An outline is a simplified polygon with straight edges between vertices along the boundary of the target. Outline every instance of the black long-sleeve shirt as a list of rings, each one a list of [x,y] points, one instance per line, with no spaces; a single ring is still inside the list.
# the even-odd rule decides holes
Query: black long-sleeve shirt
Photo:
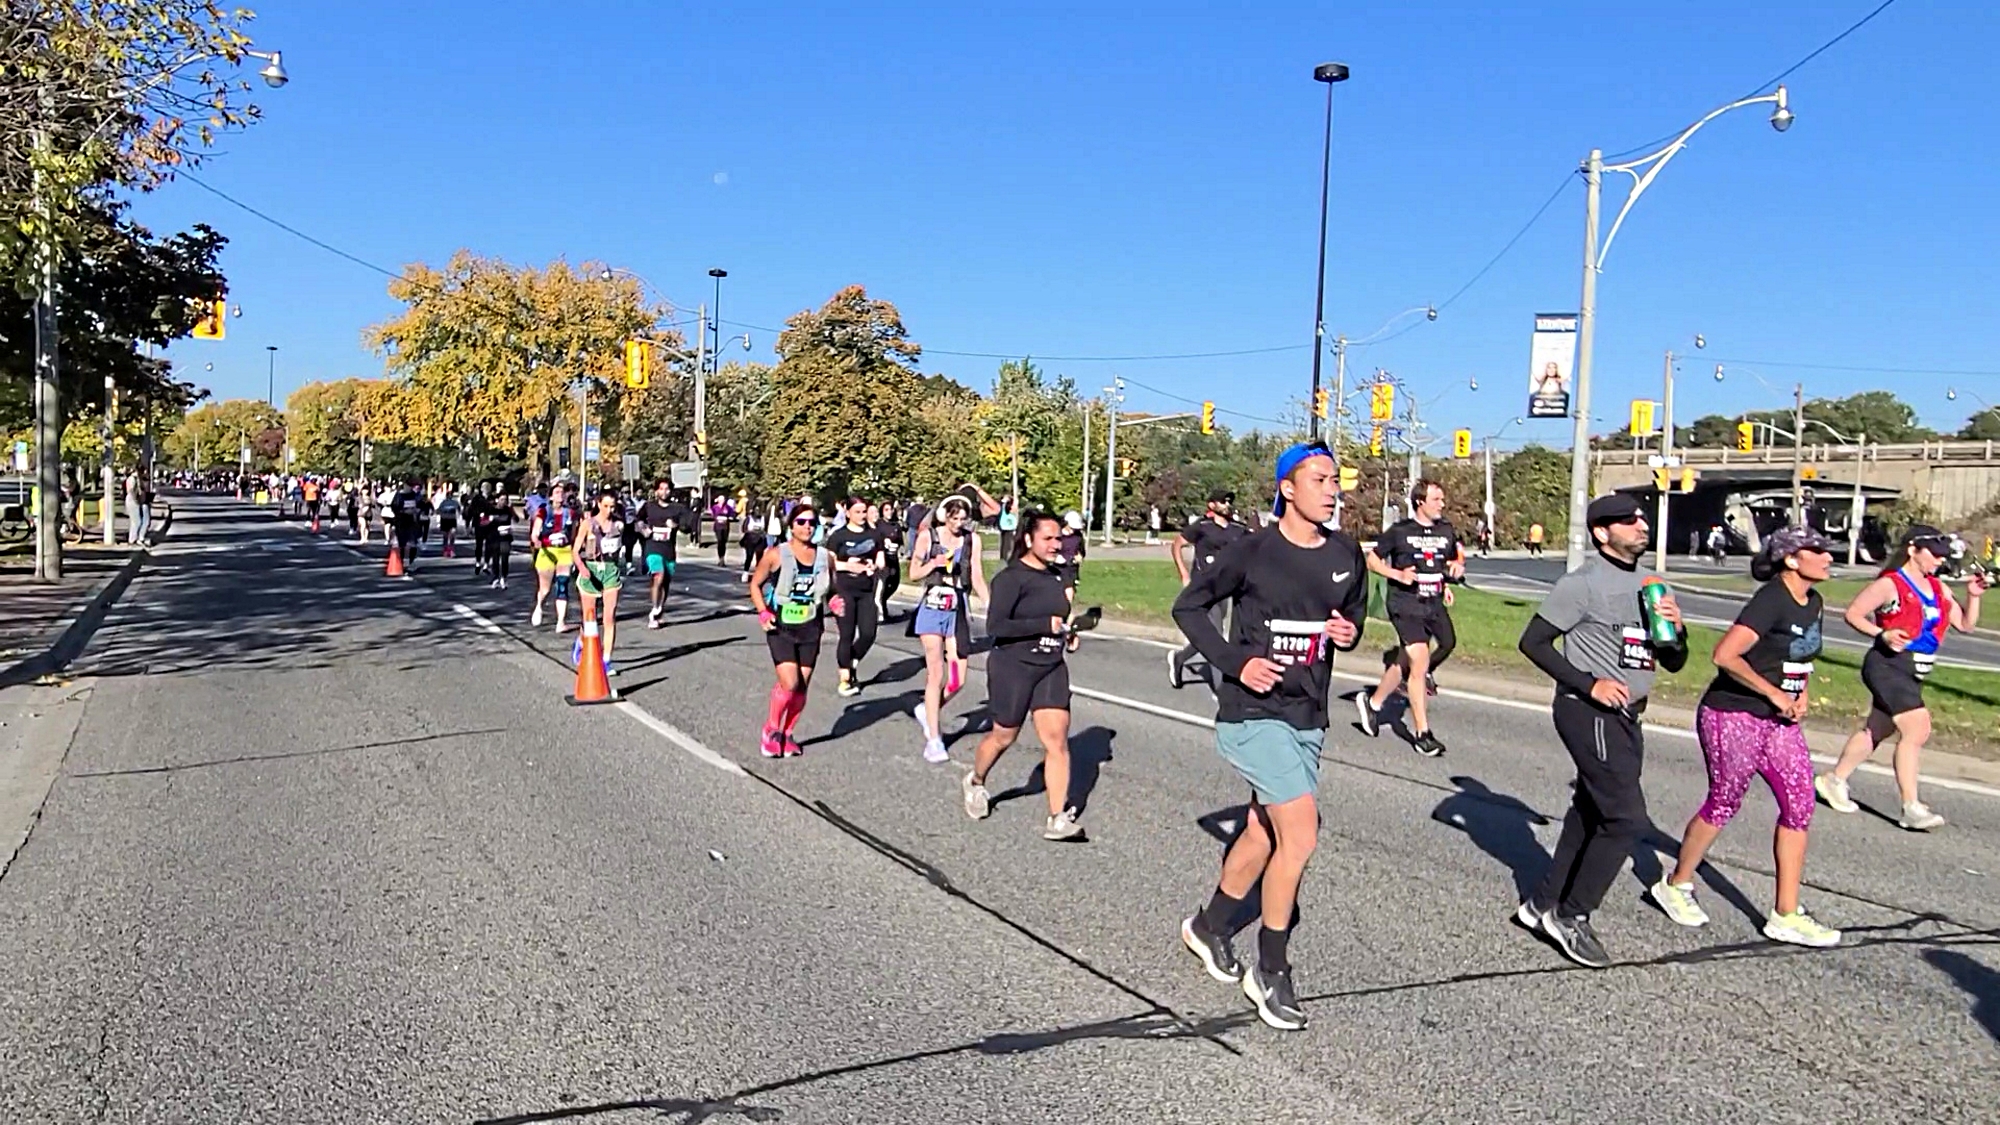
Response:
[[[1252,719],[1276,719],[1302,730],[1326,729],[1332,647],[1325,633],[1325,622],[1336,612],[1356,626],[1356,639],[1342,650],[1350,650],[1359,642],[1367,607],[1367,570],[1359,544],[1344,532],[1330,532],[1316,546],[1302,547],[1289,541],[1275,523],[1225,547],[1212,565],[1197,573],[1175,601],[1173,615],[1177,625],[1223,678],[1218,694],[1218,722],[1240,722]],[[1269,693],[1252,693],[1236,678],[1244,664],[1254,656],[1271,660],[1283,669],[1282,681]],[[1226,639],[1208,615],[1210,607],[1226,600],[1235,601],[1231,636]]]
[[[1067,619],[1071,607],[1061,575],[1017,561],[1007,566],[992,579],[985,631],[995,640],[991,656],[1003,656],[1033,664],[1053,664],[1062,661],[1066,637],[1052,628],[1055,618]]]

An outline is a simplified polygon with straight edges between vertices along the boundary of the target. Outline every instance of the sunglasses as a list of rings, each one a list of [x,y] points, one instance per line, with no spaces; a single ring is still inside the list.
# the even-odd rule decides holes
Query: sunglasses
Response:
[[[1632,526],[1645,522],[1644,514],[1634,513],[1627,516],[1613,520],[1605,521],[1607,525]]]
[[[810,516],[803,516],[792,519],[793,526],[806,526],[811,525],[817,522],[816,517]]]

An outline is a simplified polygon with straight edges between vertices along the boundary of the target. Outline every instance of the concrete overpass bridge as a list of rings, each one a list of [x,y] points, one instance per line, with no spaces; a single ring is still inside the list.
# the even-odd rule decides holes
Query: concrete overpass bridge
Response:
[[[1864,448],[1811,444],[1800,451],[1806,483],[1828,532],[1843,537],[1851,519],[1865,518],[1868,505],[1904,498],[1923,502],[1950,525],[2000,501],[2000,442],[1943,442],[1868,445]],[[1697,477],[1694,492],[1670,494],[1667,540],[1673,549],[1684,550],[1692,535],[1716,524],[1732,523],[1745,534],[1738,549],[1754,549],[1760,532],[1783,521],[1790,501],[1792,449],[1779,446],[1742,454],[1732,449],[1692,448],[1675,451]],[[1592,454],[1597,489],[1654,493],[1655,481],[1647,450],[1599,450]]]

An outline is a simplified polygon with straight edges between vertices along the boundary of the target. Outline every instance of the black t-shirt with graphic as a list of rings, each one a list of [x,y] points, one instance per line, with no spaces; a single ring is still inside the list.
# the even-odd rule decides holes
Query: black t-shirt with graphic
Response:
[[[639,508],[639,522],[647,526],[642,535],[646,551],[660,556],[669,561],[676,560],[676,537],[678,532],[692,526],[696,516],[686,505],[675,501],[662,502],[649,497]]]
[[[1414,519],[1405,519],[1391,526],[1376,542],[1372,552],[1393,569],[1415,568],[1416,582],[1408,584],[1388,579],[1388,602],[1392,608],[1425,609],[1442,598],[1449,564],[1458,558],[1461,550],[1460,540],[1449,521],[1441,519],[1427,526]]]
[[[1199,573],[1214,563],[1223,550],[1238,540],[1250,534],[1250,529],[1233,521],[1219,524],[1212,518],[1205,516],[1189,523],[1180,535],[1190,546],[1190,575]]]
[[[843,523],[825,537],[823,546],[831,553],[836,563],[873,560],[883,548],[883,538],[879,530],[871,525],[857,530]],[[874,577],[846,572],[835,566],[832,572],[835,588],[850,591],[863,590],[873,583]]]
[[[1743,656],[1747,665],[1769,683],[1795,696],[1807,690],[1813,673],[1813,662],[1822,650],[1823,599],[1816,590],[1808,590],[1805,604],[1796,601],[1781,579],[1766,583],[1752,596],[1734,622],[1752,630],[1758,637]],[[1717,710],[1748,712],[1768,719],[1777,717],[1777,711],[1771,702],[1725,672],[1719,671],[1704,697],[1703,704]]]

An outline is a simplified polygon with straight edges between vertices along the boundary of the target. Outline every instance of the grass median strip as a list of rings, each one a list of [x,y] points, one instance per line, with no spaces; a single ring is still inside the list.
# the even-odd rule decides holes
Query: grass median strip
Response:
[[[1514,679],[1540,681],[1543,677],[1517,652],[1518,637],[1539,604],[1538,599],[1459,587],[1452,612],[1459,645],[1443,676],[1449,684],[1452,668],[1481,668]],[[1944,749],[2000,760],[2000,674],[1947,667],[1937,669],[1926,682],[1926,699],[1933,714],[1935,743]],[[1165,560],[1085,560],[1078,604],[1102,605],[1108,618],[1150,625],[1172,625],[1171,605],[1181,586],[1173,566]],[[1812,690],[1813,708],[1807,722],[1810,728],[1844,733],[1859,725],[1869,708],[1869,697],[1859,678],[1861,650],[1829,647],[1817,661]],[[1710,656],[1723,631],[1700,625],[1690,627],[1690,658],[1681,673],[1660,676],[1654,694],[1661,702],[1692,707],[1716,674]],[[1390,644],[1378,597],[1371,599],[1371,621],[1361,652],[1380,655]],[[1828,590],[1828,613],[1837,613],[1841,595]]]

